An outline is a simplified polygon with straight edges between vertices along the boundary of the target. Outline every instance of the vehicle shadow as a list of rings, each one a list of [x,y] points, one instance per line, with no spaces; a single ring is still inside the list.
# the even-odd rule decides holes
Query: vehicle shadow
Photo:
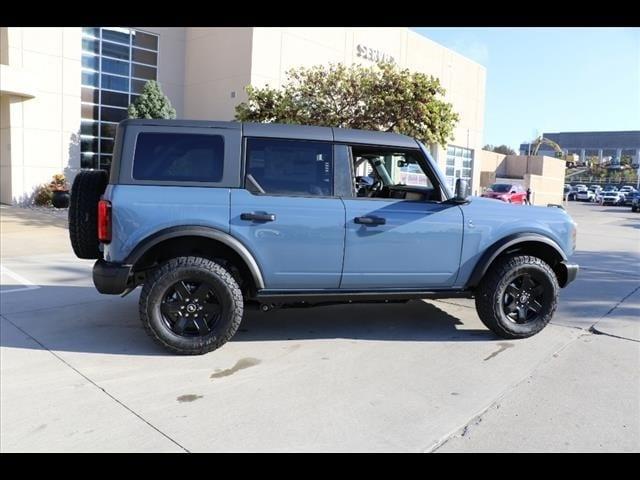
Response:
[[[29,290],[23,284],[3,285],[0,291],[2,323],[0,347],[120,355],[172,355],[156,345],[143,329],[138,314],[139,289],[125,298],[99,295],[92,287],[41,285]],[[333,305],[310,308],[281,308],[265,313],[247,307],[241,326],[230,342],[246,342],[333,339],[345,339],[375,341],[402,341],[415,342],[448,341],[456,342],[495,341],[498,337],[482,327],[478,329],[468,327],[471,319],[474,327],[481,326],[473,309],[458,307],[469,320],[464,321],[433,304],[420,301],[411,301],[406,303]],[[467,323],[467,328],[457,328]]]

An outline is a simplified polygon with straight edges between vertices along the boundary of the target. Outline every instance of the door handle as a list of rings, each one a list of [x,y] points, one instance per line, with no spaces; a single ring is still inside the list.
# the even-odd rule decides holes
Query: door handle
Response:
[[[386,224],[386,220],[385,218],[377,217],[361,216],[363,217],[355,217],[354,220],[355,224],[369,225],[373,226],[382,225]]]
[[[275,214],[268,214],[246,213],[242,213],[240,216],[241,220],[253,221],[266,222],[275,221],[276,217]]]

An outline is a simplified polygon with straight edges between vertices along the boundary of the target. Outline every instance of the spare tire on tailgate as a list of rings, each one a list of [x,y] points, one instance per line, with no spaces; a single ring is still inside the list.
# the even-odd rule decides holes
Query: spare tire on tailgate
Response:
[[[69,231],[72,248],[77,257],[84,259],[97,259],[101,257],[97,232],[98,201],[105,190],[108,180],[108,173],[103,170],[82,170],[76,175],[71,189],[70,202],[68,216]]]

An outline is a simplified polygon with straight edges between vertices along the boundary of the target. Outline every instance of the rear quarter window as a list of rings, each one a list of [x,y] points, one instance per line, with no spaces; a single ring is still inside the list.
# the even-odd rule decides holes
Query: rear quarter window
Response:
[[[133,167],[133,178],[137,180],[145,180],[179,182],[218,182],[222,179],[224,167],[224,137],[217,135],[170,133],[139,133],[136,140]]]

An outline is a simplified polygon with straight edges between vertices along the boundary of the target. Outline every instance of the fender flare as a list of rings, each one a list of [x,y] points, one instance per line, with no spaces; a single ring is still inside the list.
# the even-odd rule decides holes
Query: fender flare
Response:
[[[194,225],[192,226],[181,226],[171,227],[158,231],[143,239],[132,251],[123,262],[124,264],[135,265],[137,261],[141,259],[143,255],[156,245],[168,239],[190,236],[194,236],[206,238],[218,241],[230,248],[245,262],[253,278],[255,285],[258,290],[265,288],[263,276],[257,261],[244,244],[234,237],[227,233],[211,227]]]
[[[551,247],[555,250],[562,262],[566,262],[568,259],[565,253],[559,245],[552,239],[543,235],[535,233],[517,233],[505,237],[496,242],[486,249],[480,258],[464,288],[472,288],[477,286],[489,268],[492,262],[500,255],[515,245],[525,242],[534,242],[543,243]]]

